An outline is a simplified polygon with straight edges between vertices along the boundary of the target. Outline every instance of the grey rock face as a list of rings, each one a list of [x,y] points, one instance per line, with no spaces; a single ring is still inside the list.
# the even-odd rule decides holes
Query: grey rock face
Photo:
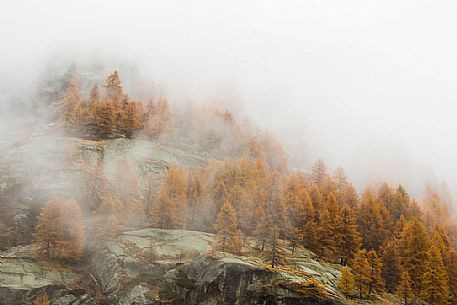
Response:
[[[113,241],[100,246],[93,262],[93,271],[100,282],[101,289],[107,300],[113,304],[212,304],[242,305],[259,304],[343,304],[332,283],[338,271],[322,265],[310,259],[311,264],[303,267],[311,271],[300,276],[289,277],[282,272],[266,269],[250,257],[234,256],[223,253],[216,253],[209,255],[213,234],[180,230],[145,229],[137,231],[126,232]],[[313,278],[321,283],[322,290],[300,289],[300,284],[304,283]],[[154,260],[146,256],[150,239],[154,239],[156,246]],[[314,275],[310,268],[319,268],[327,271],[328,278]]]
[[[0,266],[0,304],[30,304],[43,288],[49,294],[52,305],[80,305],[113,304],[129,305],[164,304],[248,305],[255,304],[287,305],[304,304],[344,304],[335,286],[335,280],[339,272],[331,267],[320,263],[305,255],[305,251],[293,262],[307,271],[291,274],[286,271],[266,268],[259,259],[251,256],[236,256],[225,253],[212,252],[211,247],[213,235],[208,233],[180,230],[143,229],[144,230],[126,232],[111,241],[99,244],[92,256],[90,270],[75,271],[59,267],[44,267],[40,263],[24,256],[33,250],[28,247],[21,247],[2,254]],[[320,283],[318,289],[313,289],[305,285],[312,279]],[[153,257],[149,248],[151,238],[154,241]]]

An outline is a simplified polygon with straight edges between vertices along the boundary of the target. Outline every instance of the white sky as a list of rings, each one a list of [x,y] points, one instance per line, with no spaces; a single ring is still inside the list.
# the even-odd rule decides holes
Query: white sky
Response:
[[[144,73],[166,84],[171,97],[177,100],[189,96],[199,99],[211,98],[219,94],[242,99],[246,111],[259,123],[274,130],[281,136],[295,157],[301,158],[306,166],[320,156],[327,161],[331,169],[341,164],[357,185],[384,179],[394,182],[402,181],[416,194],[429,179],[445,180],[457,199],[457,1],[384,0],[314,1],[221,1],[215,0],[195,1],[94,1],[86,0],[24,1],[16,0],[2,4],[0,15],[0,81],[13,84],[20,82],[27,84],[37,77],[41,67],[54,53],[72,56],[94,51],[138,64]]]

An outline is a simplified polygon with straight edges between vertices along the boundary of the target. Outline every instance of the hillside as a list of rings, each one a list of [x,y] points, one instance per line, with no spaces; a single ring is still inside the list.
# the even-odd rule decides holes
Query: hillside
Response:
[[[316,161],[309,173],[287,167],[288,156],[276,137],[225,109],[192,105],[172,105],[165,99],[135,100],[126,93],[116,71],[109,75],[102,90],[95,83],[87,93],[81,90],[77,75],[67,80],[62,92],[57,93],[45,104],[48,114],[44,119],[26,119],[6,133],[0,144],[0,304],[70,305],[121,304],[279,304],[391,304],[427,302],[431,305],[455,304],[457,300],[457,226],[439,192],[430,188],[422,204],[412,198],[402,185],[393,186],[386,183],[368,187],[360,194],[340,167],[332,175],[323,160]]]

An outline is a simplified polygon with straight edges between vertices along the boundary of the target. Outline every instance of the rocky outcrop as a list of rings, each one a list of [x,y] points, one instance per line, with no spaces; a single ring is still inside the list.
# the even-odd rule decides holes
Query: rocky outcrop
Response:
[[[63,265],[57,263],[35,258],[35,249],[31,246],[24,247],[15,247],[6,252],[1,253],[0,260],[0,304],[6,304],[10,305],[19,304],[31,304],[36,297],[42,290],[46,291],[53,300],[53,304],[64,305],[74,304],[75,305],[91,305],[95,304],[93,299],[84,288],[81,287],[81,273],[77,272],[74,268],[69,268]]]
[[[97,254],[92,262],[92,270],[107,303],[119,304],[248,304],[343,304],[336,288],[336,278],[340,271],[314,261],[310,256],[302,258],[303,268],[311,272],[295,272],[291,274],[287,268],[276,270],[266,268],[261,259],[250,256],[235,256],[222,253],[215,253],[211,250],[212,234],[180,230],[145,229],[138,231],[126,232],[117,239],[98,246]],[[326,271],[323,276],[312,270],[318,268]],[[151,240],[154,240],[154,250],[150,250]],[[308,252],[301,249],[301,255]],[[250,251],[249,246],[245,251]]]
[[[14,248],[7,252],[0,253],[0,304],[30,304],[42,289],[47,292],[53,305],[71,305],[118,304],[122,305],[171,304],[242,305],[259,304],[284,305],[307,304],[345,304],[344,298],[337,289],[337,279],[340,274],[339,270],[328,264],[318,262],[312,253],[298,246],[293,254],[288,251],[284,266],[271,270],[265,260],[265,255],[255,248],[253,240],[247,239],[241,255],[234,255],[212,251],[213,234],[182,230],[164,230],[148,228],[142,230],[125,232],[113,240],[98,244],[91,255],[90,268],[86,269],[78,266],[62,264],[33,257],[34,249],[30,246]]]

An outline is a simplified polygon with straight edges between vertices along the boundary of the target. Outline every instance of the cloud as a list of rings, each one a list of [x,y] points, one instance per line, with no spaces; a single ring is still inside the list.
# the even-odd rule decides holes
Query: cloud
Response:
[[[191,98],[198,100],[233,100],[261,125],[274,130],[281,138],[296,159],[306,166],[320,156],[327,161],[332,169],[341,164],[361,188],[367,181],[389,179],[395,182],[402,181],[418,194],[428,180],[443,180],[448,183],[453,195],[457,196],[457,133],[455,100],[457,96],[456,52],[457,3],[450,1],[308,1],[154,1],[18,1],[5,4],[0,14],[0,65],[2,73],[0,77],[0,105],[21,99],[29,100],[47,66],[58,58],[82,60],[95,57],[114,67],[120,61],[136,71],[138,78],[153,79],[174,102]],[[227,97],[215,98],[217,94]]]

